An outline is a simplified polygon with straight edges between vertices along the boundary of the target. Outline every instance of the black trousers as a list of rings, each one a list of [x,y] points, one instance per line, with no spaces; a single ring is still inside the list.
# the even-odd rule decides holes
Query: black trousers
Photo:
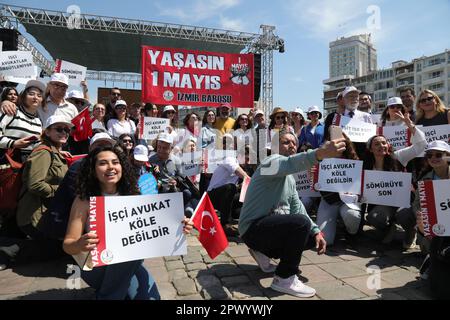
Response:
[[[222,226],[230,222],[232,204],[235,193],[236,195],[237,188],[235,184],[227,184],[212,190],[208,192],[208,194],[215,209],[220,211],[220,219]]]
[[[282,278],[287,278],[298,273],[301,257],[308,243],[311,226],[311,222],[306,216],[298,214],[291,214],[287,215],[269,215],[254,222],[245,233],[241,237],[249,248],[261,252],[270,258],[281,259],[275,272],[275,274]]]

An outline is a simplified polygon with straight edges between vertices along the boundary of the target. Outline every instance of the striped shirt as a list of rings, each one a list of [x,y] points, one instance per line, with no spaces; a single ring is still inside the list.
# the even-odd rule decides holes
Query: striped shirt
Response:
[[[3,114],[0,110],[0,149],[8,149],[12,148],[12,144],[17,140],[34,135],[40,136],[42,132],[42,125],[40,120],[37,115],[38,114],[34,115],[26,111],[23,106],[19,106],[14,116],[10,116],[6,114]],[[28,147],[21,149],[22,153],[29,154],[34,147],[34,143],[28,146]]]

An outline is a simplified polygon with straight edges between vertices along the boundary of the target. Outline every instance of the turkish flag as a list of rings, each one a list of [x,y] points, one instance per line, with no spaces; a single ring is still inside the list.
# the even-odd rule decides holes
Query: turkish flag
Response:
[[[228,245],[228,241],[216,213],[208,194],[205,192],[196,209],[192,218],[195,227],[199,232],[199,240],[212,260],[223,251]]]
[[[91,120],[88,107],[87,107],[81,111],[75,118],[73,118],[71,122],[75,125],[75,130],[73,133],[73,139],[76,141],[84,141],[88,139],[88,138],[92,136],[92,120]]]

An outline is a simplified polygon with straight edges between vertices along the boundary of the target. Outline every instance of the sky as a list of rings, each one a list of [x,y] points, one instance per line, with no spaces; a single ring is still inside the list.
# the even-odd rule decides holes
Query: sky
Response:
[[[328,55],[330,42],[340,37],[363,33],[371,33],[378,57],[378,68],[388,68],[393,61],[400,60],[410,61],[415,58],[440,53],[450,48],[450,0],[416,1],[356,0],[280,0],[276,1],[258,0],[198,0],[106,1],[44,0],[36,1],[1,1],[13,5],[62,11],[66,12],[69,6],[75,5],[80,8],[81,13],[191,25],[255,33],[260,33],[260,24],[275,26],[275,34],[285,40],[285,53],[275,51],[273,73],[274,90],[273,94],[274,106],[281,106],[289,111],[299,106],[305,110],[310,106],[317,105],[322,109],[323,87],[323,80],[329,78]],[[105,86],[104,82],[89,82],[92,101],[96,98],[92,93],[96,90],[96,86]],[[126,84],[114,83],[120,87],[127,88]]]

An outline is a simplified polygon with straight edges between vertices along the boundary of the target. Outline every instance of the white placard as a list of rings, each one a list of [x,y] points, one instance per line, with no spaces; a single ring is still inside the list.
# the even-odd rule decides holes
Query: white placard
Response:
[[[61,73],[66,75],[68,77],[69,85],[74,86],[80,86],[81,81],[84,81],[86,78],[87,67],[83,66],[70,62],[58,59],[57,58],[56,63],[55,72]]]
[[[161,118],[145,117],[141,117],[140,124],[139,122],[140,128],[140,137],[141,139],[150,140],[155,140],[159,133],[167,132],[167,129],[170,125],[170,119]]]
[[[363,162],[358,160],[353,160],[330,158],[331,159],[326,159],[319,163],[318,179],[314,186],[315,190],[347,193],[361,195],[361,183]]]
[[[179,255],[183,255],[187,253],[186,239],[182,231],[183,227],[181,222],[184,214],[182,193],[132,196],[90,197],[90,230],[98,235],[99,242],[96,249],[91,252],[93,266],[99,266],[156,257]]]
[[[312,187],[312,179],[308,171],[302,171],[294,174],[294,178],[296,182],[296,187],[298,194],[299,197],[319,197],[321,196],[319,192],[313,190]]]
[[[410,136],[409,129],[405,126],[386,126],[381,128],[381,134],[385,136],[389,144],[392,145],[394,151],[408,147],[410,144]]]
[[[450,196],[449,198],[450,182],[449,178],[444,180],[436,180],[418,181],[418,186],[419,190],[421,211],[424,225],[424,236],[450,236]]]
[[[182,164],[182,173],[187,176],[193,176],[201,173],[201,168],[202,156],[203,152],[201,151],[196,151],[192,153],[183,153],[181,158]]]
[[[37,68],[33,60],[32,53],[29,51],[5,51],[0,53],[0,74],[6,81],[17,82],[12,79],[36,79],[37,75]]]
[[[412,179],[412,173],[379,171],[371,170],[364,170],[364,182],[362,202],[373,204],[407,208],[410,207],[411,177]]]
[[[232,157],[237,158],[236,151],[232,150],[209,149],[208,148],[207,152],[207,159],[206,172],[209,173],[214,173],[219,164],[224,162],[223,161],[228,157]]]
[[[353,142],[367,142],[369,138],[373,137],[377,132],[377,128],[375,124],[368,123],[354,119],[344,116],[340,116],[340,120],[338,125],[343,129],[343,131],[349,138]]]

